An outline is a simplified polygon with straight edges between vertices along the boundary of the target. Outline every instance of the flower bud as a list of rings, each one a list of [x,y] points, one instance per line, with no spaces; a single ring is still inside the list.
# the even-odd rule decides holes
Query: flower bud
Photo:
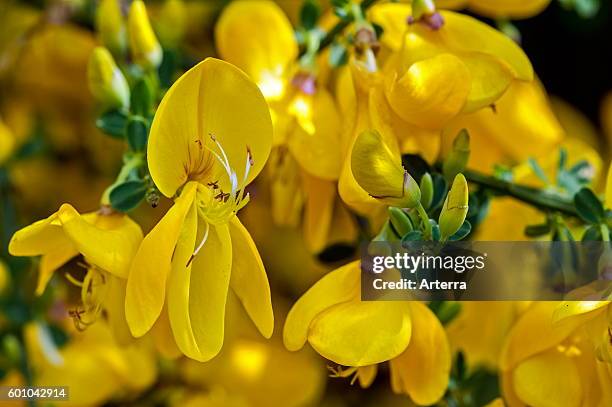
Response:
[[[412,5],[412,16],[415,20],[419,20],[425,16],[429,16],[436,12],[436,8],[433,0],[413,0]]]
[[[464,170],[469,159],[470,153],[470,139],[469,134],[466,129],[462,129],[453,141],[452,149],[443,162],[443,174],[447,181],[453,180],[456,175]]]
[[[183,0],[166,0],[156,21],[156,27],[160,40],[164,46],[177,46],[180,42],[184,35],[186,30],[187,11],[186,6]]]
[[[421,198],[421,203],[426,210],[431,206],[433,199],[434,194],[433,179],[429,173],[426,173],[422,176],[420,184]]]
[[[440,214],[439,223],[440,232],[442,241],[446,240],[458,231],[464,222],[468,211],[468,187],[467,182],[463,174],[457,174],[454,179],[451,189],[447,195]]]
[[[379,133],[375,131],[364,131],[357,138],[353,147],[351,161],[351,169],[358,184],[374,198],[387,205],[402,208],[412,208],[419,203],[421,196],[419,187],[416,182],[401,165],[401,157],[393,153],[383,140]]]
[[[110,107],[114,108],[125,107],[129,106],[130,92],[126,79],[117,66],[110,52],[105,47],[96,47],[93,51],[89,59],[88,66],[88,81],[90,90],[96,99],[106,107]]]
[[[402,237],[413,230],[413,226],[408,216],[404,211],[399,208],[393,207],[388,208],[389,215],[389,219],[391,224],[400,237]]]
[[[121,0],[101,0],[97,9],[96,16],[96,28],[98,33],[99,41],[116,56],[124,55],[127,47],[126,29],[119,2]]]
[[[130,7],[128,18],[128,30],[130,50],[133,61],[144,69],[156,69],[161,63],[163,55],[161,47],[151,26],[147,13],[146,8],[142,0],[135,0]]]

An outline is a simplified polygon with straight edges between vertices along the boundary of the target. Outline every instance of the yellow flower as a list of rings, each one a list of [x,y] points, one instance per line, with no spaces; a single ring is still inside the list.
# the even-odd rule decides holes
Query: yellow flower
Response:
[[[106,107],[118,107],[127,108],[129,104],[130,93],[128,85],[124,76],[117,66],[110,52],[105,47],[96,47],[91,54],[88,66],[88,78],[90,90],[96,99]]]
[[[609,390],[609,385],[612,379],[612,370],[609,362],[598,360],[587,338],[587,333],[581,326],[585,320],[581,318],[570,318],[554,321],[553,314],[559,303],[553,302],[534,302],[513,327],[508,336],[501,358],[502,387],[504,398],[509,406],[557,406],[561,407],[580,406],[607,406],[612,404],[612,394]],[[581,308],[593,318],[602,312],[601,304],[592,304]]]
[[[241,68],[256,82],[270,106],[274,127],[274,147],[268,168],[266,181],[270,184],[272,210],[276,224],[296,226],[300,222],[303,208],[311,216],[303,221],[310,225],[304,229],[306,242],[311,250],[317,252],[329,242],[332,226],[326,211],[335,206],[336,194],[331,192],[339,176],[341,164],[340,116],[333,98],[316,72],[306,72],[297,66],[298,47],[290,21],[276,3],[266,0],[232,2],[225,8],[215,28],[216,47],[222,57]]]
[[[159,11],[159,14],[155,20],[155,25],[161,41],[164,45],[166,45],[175,47],[179,45],[185,34],[187,27],[188,10],[184,0],[166,0]]]
[[[159,317],[166,301],[171,326],[178,347],[185,355],[200,361],[209,360],[219,352],[223,344],[225,305],[229,287],[237,294],[263,336],[270,337],[273,329],[273,318],[268,281],[262,262],[250,235],[235,215],[250,200],[245,188],[261,170],[269,155],[272,139],[272,125],[266,103],[257,86],[241,71],[229,63],[215,59],[206,59],[181,77],[164,96],[153,121],[148,146],[148,161],[150,174],[161,193],[168,197],[176,197],[174,205],[144,239],[133,261],[129,275],[125,308],[127,320],[133,335],[139,337],[145,334]]]
[[[410,7],[406,5],[393,5],[393,15],[384,8],[392,6],[382,5],[378,11],[381,16],[377,18],[374,10],[374,20],[390,27],[392,32],[386,32],[382,39],[391,47],[401,43],[401,48],[390,59],[385,68],[385,96],[396,114],[409,123],[428,129],[440,129],[451,119],[461,113],[470,113],[492,104],[501,97],[509,86],[516,80],[529,81],[533,80],[533,69],[527,57],[514,42],[498,31],[470,17],[448,11],[439,12],[445,23],[438,29],[434,29],[421,22],[408,24],[403,32],[397,29],[402,26],[396,21],[410,15]],[[397,35],[404,35],[400,43]]]
[[[118,56],[122,55],[126,52],[127,43],[126,28],[119,0],[101,0],[96,11],[96,27],[100,42],[114,54]]]
[[[435,4],[441,8],[448,8],[457,9],[467,7],[484,16],[492,18],[511,18],[516,19],[527,18],[539,14],[547,7],[551,0],[460,0],[438,0]]]
[[[0,166],[10,157],[14,149],[15,145],[15,139],[11,129],[8,128],[0,118]]]
[[[112,399],[138,394],[153,384],[157,375],[157,369],[154,356],[148,346],[143,343],[121,346],[115,342],[108,327],[103,323],[96,324],[84,332],[72,332],[70,341],[60,349],[56,348],[46,328],[38,323],[31,323],[25,326],[24,335],[25,341],[37,386],[65,386],[69,388],[69,399],[64,405],[77,406],[91,406],[100,405]]]
[[[131,4],[128,16],[128,31],[130,51],[134,62],[141,66],[144,70],[152,69],[156,69],[161,63],[163,55],[161,47],[150,24],[145,5],[142,0],[136,0]]]
[[[467,182],[464,176],[460,173],[455,176],[450,190],[445,200],[440,214],[439,221],[441,240],[444,241],[456,233],[462,225],[467,215],[468,207],[468,194],[469,194]]]
[[[322,356],[338,364],[351,367],[351,372],[355,373],[363,386],[370,385],[376,372],[376,364],[390,360],[391,376],[391,385],[394,392],[408,394],[417,405],[435,404],[444,394],[448,383],[451,361],[449,346],[443,328],[437,318],[426,306],[419,302],[382,301],[360,302],[360,262],[356,261],[330,272],[309,289],[295,304],[289,313],[284,328],[283,337],[286,348],[293,351],[301,349],[307,341]],[[341,370],[337,376],[347,376]]]

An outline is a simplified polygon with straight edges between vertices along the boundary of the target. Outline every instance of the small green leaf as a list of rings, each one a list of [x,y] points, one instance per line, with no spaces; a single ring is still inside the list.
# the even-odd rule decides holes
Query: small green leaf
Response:
[[[588,223],[597,223],[604,218],[604,214],[605,214],[603,206],[601,202],[591,190],[587,188],[583,188],[574,195],[574,203],[579,216]]]
[[[434,186],[432,177],[429,173],[425,173],[422,177],[420,182],[421,198],[421,203],[425,209],[429,209],[432,203],[434,195]]]
[[[432,240],[435,241],[440,241],[441,235],[440,227],[436,221],[432,219],[429,220],[432,227]]]
[[[537,177],[546,184],[550,183],[547,176],[542,168],[536,160],[532,158],[529,158],[528,161],[529,166],[531,167]]]
[[[320,7],[317,0],[305,0],[300,12],[300,20],[301,26],[307,30],[311,30],[315,28],[321,12]]]
[[[147,190],[146,183],[141,180],[135,180],[122,183],[113,188],[110,193],[110,201],[113,208],[122,212],[127,212],[137,207],[144,198]]]
[[[421,241],[423,237],[422,231],[418,230],[413,230],[402,237],[402,243],[404,242]]]
[[[131,97],[130,111],[133,115],[137,115],[145,117],[149,115],[153,108],[153,95],[151,87],[148,80],[144,77],[139,79],[132,90]]]
[[[344,65],[348,62],[348,51],[346,47],[342,44],[335,41],[330,47],[329,60],[330,67],[337,68]]]
[[[148,137],[148,127],[146,122],[143,118],[136,116],[129,118],[127,126],[127,140],[130,147],[133,151],[142,151],[145,149]]]
[[[446,325],[456,318],[459,314],[461,309],[461,304],[457,302],[447,301],[440,301],[440,304],[434,312],[442,324],[442,325]]]
[[[115,138],[125,138],[125,133],[127,121],[127,115],[119,110],[113,110],[103,113],[96,121],[96,127],[106,134]]]
[[[458,241],[464,239],[471,231],[472,227],[470,222],[466,220],[465,220],[457,232],[448,239],[451,241]]]
[[[524,232],[526,236],[531,237],[538,237],[546,235],[550,233],[551,231],[550,224],[546,223],[543,224],[529,225],[525,227],[525,228]]]
[[[390,222],[394,229],[398,234],[398,236],[403,236],[412,231],[413,230],[413,226],[409,217],[402,209],[395,207],[388,207],[389,218]]]

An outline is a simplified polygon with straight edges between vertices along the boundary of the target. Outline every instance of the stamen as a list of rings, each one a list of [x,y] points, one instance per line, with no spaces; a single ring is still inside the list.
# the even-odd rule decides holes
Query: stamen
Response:
[[[204,245],[208,237],[209,231],[209,225],[207,221],[206,225],[206,229],[202,240],[189,259],[185,267],[189,267],[189,266],[197,255],[201,249]]]

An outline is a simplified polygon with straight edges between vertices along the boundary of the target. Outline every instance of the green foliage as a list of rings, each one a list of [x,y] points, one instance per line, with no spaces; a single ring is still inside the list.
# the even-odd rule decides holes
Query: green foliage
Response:
[[[307,30],[311,30],[315,28],[319,19],[321,12],[320,6],[318,0],[305,0],[300,11],[300,23],[303,28]]]
[[[329,63],[332,68],[336,68],[340,67],[344,65],[348,62],[349,57],[349,53],[347,47],[343,44],[339,42],[333,42],[330,48],[329,59]]]
[[[126,133],[127,137],[128,144],[132,151],[142,151],[145,149],[148,137],[148,129],[147,122],[142,118],[137,116],[133,116],[128,120]]]
[[[586,188],[583,188],[574,195],[574,204],[579,215],[586,223],[597,223],[603,220],[605,215],[604,209],[602,203],[590,189]]]
[[[111,110],[100,115],[96,121],[96,127],[102,131],[106,134],[112,137],[121,139],[125,137],[125,133],[127,124],[128,116],[124,111],[120,110]]]
[[[110,201],[113,208],[122,212],[127,212],[137,207],[145,197],[147,190],[147,186],[145,182],[141,180],[129,180],[115,186],[110,192]]]
[[[133,88],[131,93],[130,110],[133,115],[138,115],[144,117],[148,117],[153,110],[154,98],[152,86],[146,77],[141,77],[136,83]]]

